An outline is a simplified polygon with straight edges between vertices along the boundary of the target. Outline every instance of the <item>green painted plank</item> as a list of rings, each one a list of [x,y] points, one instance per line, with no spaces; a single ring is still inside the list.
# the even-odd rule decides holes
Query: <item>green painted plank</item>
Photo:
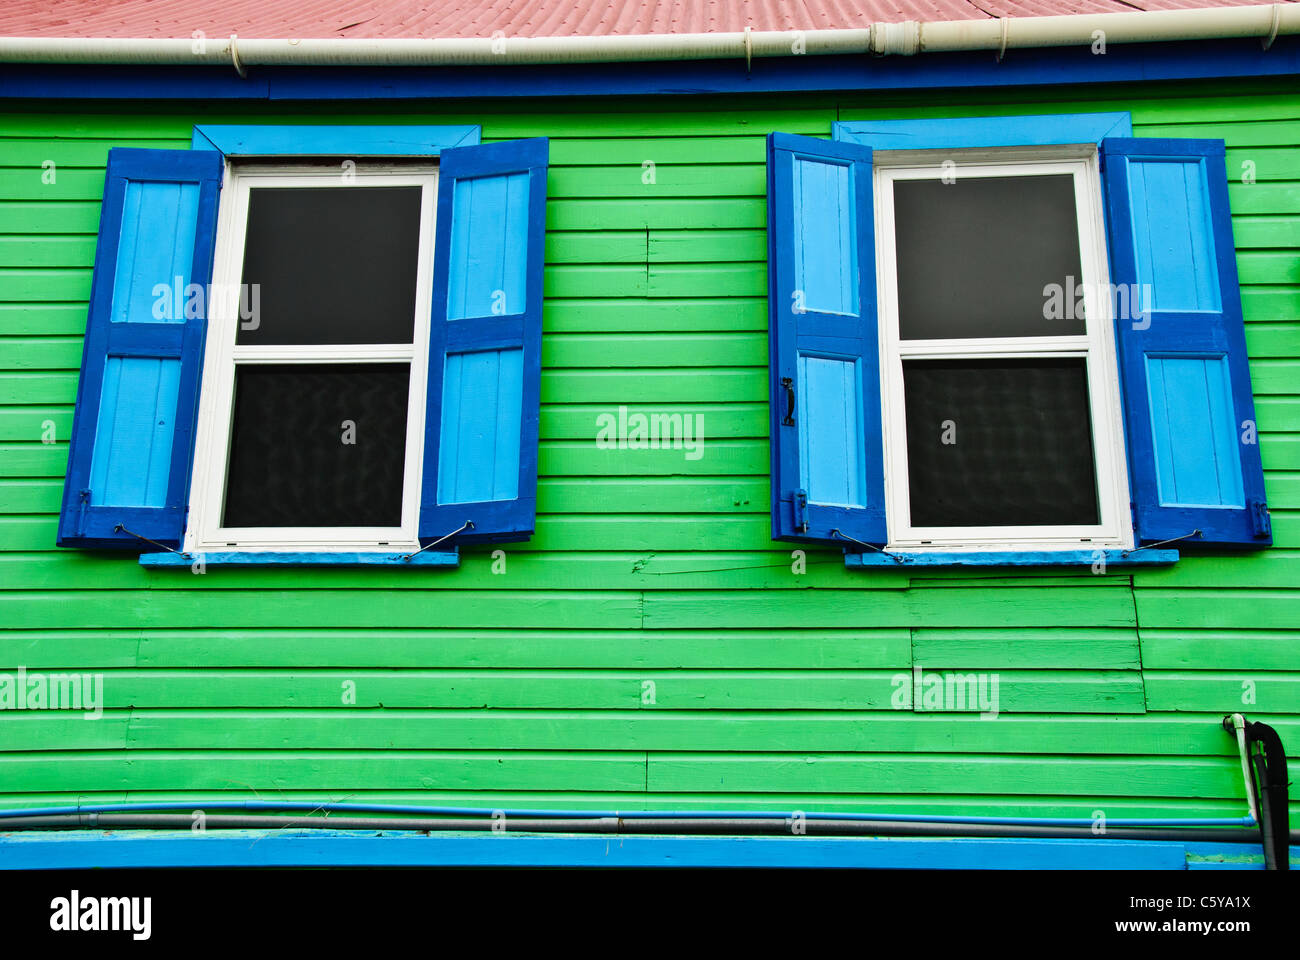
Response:
[[[614,330],[627,333],[651,331],[714,331],[737,330],[767,332],[767,299],[765,295],[745,298],[732,297],[664,299],[586,299],[548,300],[544,308],[544,332],[608,332]],[[84,329],[84,310],[81,324]]]
[[[655,334],[552,334],[543,338],[542,361],[547,368],[681,367],[766,367],[768,360],[767,336],[759,333],[696,333],[675,332]]]
[[[1242,215],[1233,217],[1233,230],[1235,247],[1239,250],[1246,248],[1294,248],[1300,240],[1300,218],[1292,216],[1249,216]]]
[[[649,237],[649,253],[651,262],[674,263],[687,263],[744,261],[767,262],[767,240],[765,230],[704,230],[676,231],[652,231]]]
[[[1261,284],[1268,285],[1300,283],[1300,259],[1292,252],[1246,252],[1237,254],[1237,260],[1240,284]]]
[[[1145,674],[1148,711],[1186,711],[1201,712],[1218,709],[1225,713],[1242,712],[1252,715],[1259,712],[1290,714],[1300,714],[1300,673],[1266,673],[1254,669],[1226,674],[1205,671],[1187,672],[1171,672],[1148,670]]]
[[[690,199],[579,199],[547,200],[547,230],[633,229],[638,228],[665,229],[765,229],[766,201],[760,198],[720,198],[706,202]],[[11,209],[24,206],[16,202],[10,204],[0,203],[0,223],[7,220]],[[20,225],[31,220],[17,220],[14,232],[20,232]],[[59,220],[72,222],[73,210]],[[25,210],[15,209],[11,213],[20,218]],[[38,209],[41,204],[26,204]],[[78,232],[62,230],[49,232]]]
[[[1282,323],[1267,324],[1247,324],[1246,329],[1247,344],[1250,357],[1260,357],[1285,358],[1300,355],[1300,323]],[[1291,426],[1300,425],[1293,421]]]
[[[58,169],[57,164],[52,169],[38,165],[22,167],[8,165],[9,158],[5,156],[6,164],[0,167],[0,196],[8,200],[29,200],[38,201],[61,200],[101,200],[105,177],[102,170],[86,170],[74,168]]]
[[[1210,557],[1185,555],[1177,563],[1167,567],[1134,569],[1133,574],[1135,586],[1139,588],[1170,588],[1175,590],[1185,588],[1275,588],[1300,587],[1300,554],[1276,550],[1222,557]]]
[[[557,371],[543,369],[541,377],[541,403],[615,403],[765,402],[768,390],[768,378],[766,368],[715,369],[653,369],[639,370],[605,369]],[[0,401],[5,395],[5,380],[0,376]],[[27,402],[49,402],[39,395]],[[1300,361],[1295,365],[1300,372]]]
[[[41,301],[58,302],[85,302],[89,296],[92,271],[88,268],[80,269],[69,268],[53,269],[0,268],[0,290],[4,299],[9,302]]]
[[[1244,318],[1248,323],[1259,322],[1290,321],[1300,313],[1300,290],[1291,289],[1286,287],[1246,287],[1241,291]]]
[[[96,238],[85,236],[0,236],[0,267],[34,268],[61,267],[87,268],[93,266]]]
[[[51,542],[45,551],[0,554],[0,581],[13,590],[153,589],[182,592],[201,585],[204,590],[357,588],[412,591],[499,590],[547,589],[557,584],[584,590],[695,589],[815,589],[819,588],[906,589],[907,579],[904,571],[864,580],[860,572],[846,570],[841,555],[831,551],[804,551],[796,562],[789,551],[711,553],[701,551],[663,552],[532,552],[480,547],[463,549],[459,570],[428,578],[413,570],[324,569],[277,566],[272,569],[195,566],[163,570],[143,570],[133,554],[96,555],[54,548]]]
[[[735,669],[877,669],[910,662],[910,639],[906,628],[859,630],[802,627],[778,631],[758,629],[741,633],[700,630],[665,631],[600,629],[588,624],[579,629],[561,629],[551,625],[533,629],[450,629],[373,627],[304,629],[300,627],[243,629],[187,627],[123,630],[53,629],[0,631],[0,662],[23,663],[30,669],[131,667],[182,668],[238,667],[243,668],[300,666],[364,668],[375,665],[377,650],[388,668],[599,668],[644,669],[715,668],[721,663]]]
[[[1293,625],[1275,630],[1257,630],[1245,626],[1223,630],[1198,630],[1143,628],[1140,634],[1144,667],[1149,670],[1235,670],[1244,672],[1253,670],[1274,671],[1296,669],[1295,637]]]
[[[78,376],[77,372],[44,372],[36,373],[23,372],[19,373],[0,373],[0,404],[30,404],[71,403],[75,401]]]
[[[768,410],[766,405],[756,403],[702,404],[549,404],[542,407],[540,413],[540,430],[543,439],[595,439],[612,424],[617,428],[619,418],[648,417],[655,415],[683,418],[691,416],[692,435],[723,439],[740,438],[766,438],[768,431]],[[57,430],[61,430],[64,417],[63,408],[23,408],[25,412],[9,414],[0,408],[0,439],[29,440],[40,435],[40,425],[46,419],[54,418]],[[684,431],[687,420],[673,421],[675,433]],[[26,409],[43,409],[43,414],[25,413]],[[744,344],[730,345],[731,350],[739,350]]]
[[[83,303],[42,303],[38,304],[20,303],[0,303],[0,328],[8,335],[16,336],[27,335],[69,335],[82,336],[86,327],[87,315],[87,305]]]
[[[0,231],[7,235],[42,234],[82,234],[94,236],[98,231],[100,207],[99,202],[83,201],[13,201],[0,198]]]
[[[666,446],[656,449],[620,449],[614,446],[596,448],[595,441],[546,441],[541,444],[538,467],[540,476],[594,476],[599,477],[677,475],[695,476],[708,475],[766,475],[768,468],[768,443],[764,440],[712,440],[707,437],[694,439],[688,444],[684,438],[674,449]],[[734,549],[751,549],[753,540],[735,541],[729,540],[714,541],[713,546]],[[728,536],[729,532],[718,530],[718,537]]]
[[[56,177],[63,168],[91,168],[98,169],[101,187],[109,149],[122,146],[137,146],[156,149],[190,149],[190,137],[169,140],[147,139],[132,143],[128,137],[116,136],[105,139],[67,139],[49,136],[22,138],[7,136],[11,129],[4,122],[0,122],[0,156],[5,166],[33,168],[40,170],[47,160],[55,163]]]
[[[913,631],[913,661],[929,669],[945,670],[968,669],[991,670],[1009,668],[1076,668],[1126,670],[1141,668],[1141,658],[1136,630],[1120,628],[1062,628],[1047,630],[1020,629],[1011,634],[1002,629],[986,630],[951,628],[947,629],[918,629]]]
[[[1300,213],[1300,183],[1292,181],[1273,183],[1239,184],[1228,183],[1229,199],[1231,209],[1234,214],[1291,214]]]
[[[904,594],[837,591],[832,599],[810,591],[779,595],[739,591],[697,591],[686,595],[669,592],[646,594],[643,604],[646,628],[702,627],[732,628],[797,626],[812,619],[827,626],[850,627],[910,626],[915,627],[961,626],[971,627],[1133,626],[1134,616],[1130,592],[1122,586],[1100,584],[1096,587],[1060,589],[1034,587],[962,588],[959,597],[946,589],[911,589]]]
[[[1084,762],[1058,757],[1001,757],[808,754],[772,756],[725,754],[650,754],[648,758],[648,790],[706,792],[718,790],[753,792],[802,790],[816,792],[922,792],[951,793],[957,784],[963,794],[1006,793],[1105,796],[1202,796],[1234,799],[1243,792],[1240,765],[1230,758],[1204,759],[1157,757],[1129,758],[1097,757]]]
[[[1267,629],[1294,626],[1300,622],[1300,591],[1241,589],[1233,590],[1183,589],[1177,591],[1139,588],[1134,590],[1139,622],[1143,628],[1167,627],[1200,628],[1228,628],[1236,626]]]
[[[363,591],[302,590],[156,591],[119,591],[109,605],[97,591],[34,591],[0,594],[0,622],[19,628],[95,627],[114,628],[155,626],[183,622],[200,622],[215,627],[367,627],[376,620],[375,599]],[[463,591],[454,603],[433,607],[416,592],[390,591],[383,599],[383,620],[388,627],[508,627],[635,628],[641,626],[640,596],[625,592],[557,592]]]
[[[13,370],[80,370],[83,342],[81,337],[54,338],[50,337],[5,337],[0,342],[0,369]]]
[[[350,749],[605,750],[613,743],[626,750],[687,750],[757,752],[861,752],[1125,755],[1236,756],[1236,743],[1206,717],[1063,716],[1059,717],[1005,715],[993,724],[973,716],[874,712],[866,723],[858,714],[809,711],[746,712],[630,710],[578,711],[466,710],[133,710],[126,743],[136,749],[257,749],[270,741],[290,749]],[[11,750],[79,750],[76,725],[47,711],[32,713],[25,726],[15,728]],[[1300,733],[1297,721],[1268,717],[1285,739]],[[95,734],[107,745],[115,735],[120,746],[123,732],[115,723],[110,734]],[[111,723],[127,715],[109,710],[104,716]],[[65,744],[57,735],[64,730],[71,735]]]
[[[62,752],[55,754],[0,754],[0,775],[9,790],[48,790],[53,783],[66,790],[225,789],[232,784],[255,784],[267,788],[308,788],[349,791],[360,788],[421,788],[637,790],[645,782],[645,760],[636,753],[505,752],[499,755],[472,752],[398,751],[369,752],[352,750],[298,752],[292,751],[223,751],[218,764],[209,752],[155,751]]]
[[[36,442],[26,443],[0,444],[0,477],[62,477],[66,470],[68,455],[67,444],[45,444]]]
[[[647,260],[647,239],[645,230],[609,230],[605,231],[549,231],[545,239],[545,260],[547,265],[570,263],[637,263],[644,264]]]
[[[709,198],[735,196],[766,197],[766,171],[764,162],[741,164],[673,164],[656,160],[652,156],[628,165],[580,166],[574,167],[552,166],[548,172],[548,198],[646,198],[694,197]],[[26,182],[30,175],[13,184],[15,191],[21,187],[31,188]],[[5,195],[6,179],[0,168],[0,195]],[[66,199],[81,199],[70,186]],[[16,192],[14,199],[25,198]]]
[[[588,138],[559,138],[551,140],[550,163],[555,166],[634,165],[639,171],[643,163],[649,161],[658,165],[675,164],[762,164],[766,162],[766,142],[764,136],[733,135],[727,136]]]
[[[672,297],[761,296],[767,291],[767,271],[765,263],[754,263],[716,264],[651,264],[648,280],[648,295],[654,297]]]
[[[1250,364],[1252,389],[1256,396],[1275,395],[1295,396],[1300,395],[1300,358],[1294,359],[1274,359],[1252,360]]]
[[[1209,123],[1149,124],[1135,125],[1134,135],[1142,137],[1166,137],[1223,139],[1230,148],[1257,147],[1293,147],[1300,139],[1300,120],[1295,119],[1283,120],[1271,120]]]
[[[891,671],[643,671],[400,670],[164,671],[106,671],[102,673],[103,708],[334,708],[344,711],[368,708],[405,708],[560,709],[897,711],[896,691],[911,689],[912,677],[901,662]],[[1116,714],[1144,712],[1142,678],[1134,671],[1055,671],[1001,671],[990,704],[974,703],[975,686],[962,686],[963,697],[950,712]]]

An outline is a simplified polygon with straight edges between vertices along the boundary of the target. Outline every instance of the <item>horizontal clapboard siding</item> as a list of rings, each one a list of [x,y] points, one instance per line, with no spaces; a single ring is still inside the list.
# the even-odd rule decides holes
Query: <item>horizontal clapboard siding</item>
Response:
[[[126,558],[54,548],[107,150],[114,146],[185,148],[195,114],[181,108],[32,107],[0,114],[0,668],[102,673],[103,716],[33,710],[1,717],[0,805],[95,799],[281,796],[499,806],[767,808],[1026,815],[1232,816],[1242,813],[1240,772],[1217,718],[1238,709],[1276,724],[1294,753],[1300,733],[1300,219],[1300,96],[1264,86],[1214,83],[1112,91],[1099,101],[1082,89],[1013,100],[972,93],[771,97],[760,103],[660,99],[520,112],[403,113],[395,105],[202,108],[206,122],[479,123],[486,141],[551,137],[537,536],[506,551],[506,573],[494,573],[491,548],[468,548],[458,571],[275,569],[148,572]],[[837,552],[806,548],[806,573],[793,574],[791,548],[770,540],[768,502],[765,133],[828,136],[834,119],[1131,111],[1136,136],[1225,138],[1248,343],[1277,548],[1260,555],[1187,558],[1169,569],[1091,576],[1057,572],[847,572]],[[914,669],[998,675],[999,718],[895,709],[893,695]],[[596,449],[598,417],[626,412],[701,417],[703,451]]]

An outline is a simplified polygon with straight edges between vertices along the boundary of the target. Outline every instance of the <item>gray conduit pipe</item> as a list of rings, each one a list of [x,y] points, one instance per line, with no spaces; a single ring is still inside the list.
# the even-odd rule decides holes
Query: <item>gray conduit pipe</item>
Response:
[[[794,828],[790,820],[753,821],[728,818],[671,818],[599,817],[586,819],[524,818],[508,819],[460,818],[313,817],[207,814],[202,821],[205,829],[344,830],[442,832],[581,833],[606,834],[793,835]],[[1258,844],[1259,833],[1252,828],[1108,828],[1104,834],[1094,834],[1090,828],[993,824],[963,824],[856,820],[803,821],[798,825],[803,834],[816,836],[981,837],[1065,839],[1121,839]],[[90,828],[192,829],[196,821],[191,814],[63,814],[11,818],[0,823],[2,830]],[[1300,831],[1291,832],[1291,842],[1300,843]]]

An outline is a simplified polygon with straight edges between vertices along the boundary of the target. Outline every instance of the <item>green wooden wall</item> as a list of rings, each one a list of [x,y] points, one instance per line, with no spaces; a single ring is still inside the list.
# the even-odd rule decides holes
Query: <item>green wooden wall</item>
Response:
[[[395,800],[499,806],[765,808],[1049,815],[1238,815],[1244,808],[1240,768],[1218,718],[1237,709],[1276,724],[1295,755],[1300,734],[1300,96],[1279,82],[1031,92],[683,99],[413,105],[25,104],[0,115],[0,669],[102,672],[108,710],[97,721],[58,711],[0,712],[0,804],[210,796]],[[774,130],[828,137],[834,119],[1067,112],[1131,110],[1137,136],[1224,137],[1261,439],[1277,547],[1261,555],[1185,559],[1171,569],[1112,574],[845,571],[839,553],[809,549],[806,574],[791,573],[791,548],[769,540],[763,135]],[[459,571],[254,570],[144,571],[130,557],[56,550],[54,543],[107,149],[117,145],[185,148],[193,122],[329,122],[481,123],[486,140],[551,136],[538,527],[533,541],[507,548],[504,573],[494,573],[491,548],[467,549]],[[999,673],[1001,718],[891,710],[891,677],[912,667]],[[703,414],[705,452],[597,450],[596,418],[623,403],[633,411]],[[356,682],[356,705],[343,704],[344,681]],[[44,162],[55,162],[56,182],[42,183]],[[1248,161],[1258,182],[1239,182]],[[41,442],[50,420],[58,442]]]

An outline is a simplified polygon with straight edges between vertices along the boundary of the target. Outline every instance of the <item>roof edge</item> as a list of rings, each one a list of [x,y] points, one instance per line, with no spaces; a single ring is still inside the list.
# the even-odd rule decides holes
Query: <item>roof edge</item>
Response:
[[[249,66],[469,66],[693,60],[857,54],[909,56],[924,52],[995,51],[1000,55],[1012,48],[1088,46],[1143,42],[1259,38],[1267,51],[1277,36],[1300,34],[1300,3],[1271,4],[1197,9],[954,21],[913,21],[872,24],[869,28],[577,37],[508,37],[500,32],[490,38],[424,39],[368,39],[156,38],[80,38],[0,37],[0,62],[57,64],[230,65],[242,76]]]

